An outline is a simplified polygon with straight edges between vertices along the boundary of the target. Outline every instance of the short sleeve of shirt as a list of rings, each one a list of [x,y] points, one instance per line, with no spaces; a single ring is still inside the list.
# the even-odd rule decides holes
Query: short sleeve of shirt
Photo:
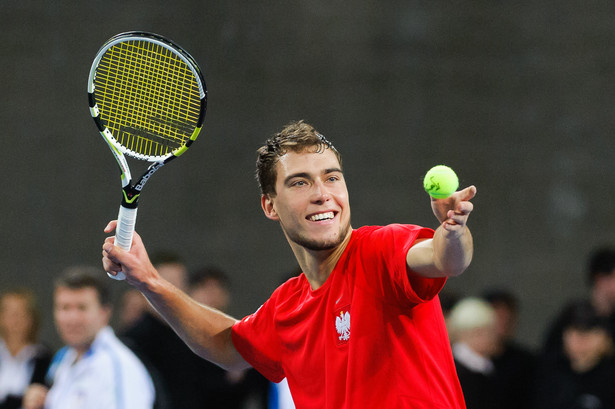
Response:
[[[398,304],[416,304],[431,300],[437,295],[446,282],[446,278],[427,278],[419,276],[408,269],[406,259],[407,253],[417,240],[433,238],[434,230],[414,225],[391,224],[386,226],[365,227],[356,231],[362,236],[357,245],[355,259],[359,259],[362,264],[363,278],[366,286],[379,297]]]
[[[231,334],[233,343],[236,349],[248,363],[269,380],[276,383],[281,381],[285,376],[281,365],[279,341],[276,334],[274,322],[275,308],[279,294],[279,288],[272,295],[256,312],[244,318],[233,326]]]

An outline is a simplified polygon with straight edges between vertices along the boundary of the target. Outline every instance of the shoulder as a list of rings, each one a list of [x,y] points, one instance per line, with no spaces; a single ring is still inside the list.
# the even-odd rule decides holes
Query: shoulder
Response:
[[[417,239],[422,238],[429,238],[433,237],[434,230],[417,225],[409,224],[389,224],[382,226],[364,226],[354,230],[353,234],[357,240],[371,239],[380,240],[397,236],[415,236]]]
[[[280,285],[272,294],[270,298],[281,298],[283,299],[290,295],[300,292],[309,287],[309,284],[303,273],[302,273],[297,276],[292,277]]]
[[[347,247],[348,253],[357,253],[362,256],[381,254],[389,254],[400,252],[407,252],[409,248],[415,244],[417,240],[432,238],[434,233],[432,229],[422,227],[417,225],[405,224],[391,224],[383,226],[366,226],[353,230],[353,234],[350,242]]]
[[[100,332],[91,350],[92,358],[96,365],[107,368],[115,373],[119,371],[126,371],[138,373],[146,371],[144,366],[134,353],[121,341],[117,338],[111,329],[107,327]]]

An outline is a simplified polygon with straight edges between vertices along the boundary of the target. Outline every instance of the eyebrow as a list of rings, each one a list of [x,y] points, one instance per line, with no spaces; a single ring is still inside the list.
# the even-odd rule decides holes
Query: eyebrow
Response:
[[[284,184],[286,184],[291,180],[295,178],[304,178],[311,179],[310,174],[306,172],[297,172],[299,173],[292,174],[286,177],[284,181]],[[341,168],[331,168],[325,169],[322,173],[326,175],[327,174],[334,173],[338,172],[343,174],[343,172]]]

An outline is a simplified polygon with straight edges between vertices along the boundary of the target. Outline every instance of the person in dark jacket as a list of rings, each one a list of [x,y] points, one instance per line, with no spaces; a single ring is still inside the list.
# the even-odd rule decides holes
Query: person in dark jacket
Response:
[[[535,384],[535,396],[534,407],[542,409],[602,409],[615,408],[615,388],[612,383],[615,378],[615,360],[613,354],[613,340],[607,319],[599,314],[589,301],[576,301],[567,305],[560,318],[563,328],[560,350],[543,356],[538,368]]]

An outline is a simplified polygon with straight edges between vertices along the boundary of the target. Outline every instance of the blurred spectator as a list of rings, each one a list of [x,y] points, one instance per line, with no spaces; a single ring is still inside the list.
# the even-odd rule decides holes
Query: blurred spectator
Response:
[[[453,333],[450,327],[449,319],[451,310],[461,298],[458,293],[443,288],[438,296],[442,310],[445,321],[451,344],[454,342]]]
[[[0,409],[17,409],[22,407],[23,394],[31,383],[43,383],[45,375],[51,359],[51,353],[46,347],[37,343],[38,333],[40,325],[40,316],[37,308],[34,294],[26,289],[15,289],[3,293],[0,297]]]
[[[201,303],[208,306],[219,310],[223,312],[227,312],[231,301],[230,284],[230,280],[227,274],[219,268],[211,266],[207,266],[192,273],[189,278],[189,294],[192,298]]]
[[[205,360],[201,360],[199,380],[201,380],[200,390],[202,394],[201,401],[206,403],[207,409],[241,409],[250,404],[253,408],[267,409],[268,389],[269,381],[252,368],[238,372],[232,372],[226,371],[216,365]],[[227,274],[217,267],[207,266],[196,271],[190,275],[188,294],[195,300],[200,303],[227,313],[231,302],[230,280]]]
[[[122,334],[121,338],[142,360],[152,375],[157,394],[156,409],[202,409],[206,403],[202,401],[202,382],[200,378],[203,359],[194,354],[189,348],[148,302],[146,310],[133,326],[126,329]],[[178,255],[172,252],[159,252],[152,255],[152,262],[162,277],[181,290],[187,292],[188,288],[188,272],[184,262]]]
[[[448,319],[449,329],[454,340],[452,347],[453,354],[459,378],[468,409],[498,408],[498,409],[506,407],[500,397],[499,386],[492,358],[497,351],[498,343],[495,312],[487,302],[477,298],[469,297],[461,300],[451,309]]]
[[[131,287],[123,293],[120,302],[120,310],[118,314],[118,327],[121,332],[133,326],[141,318],[148,308],[148,303],[147,301],[141,292]]]
[[[277,383],[270,382],[270,386],[269,399],[268,409],[295,409],[294,401],[293,401],[288,382],[285,377],[281,382]]]
[[[615,248],[611,247],[601,247],[590,253],[587,264],[587,280],[590,287],[589,299],[597,314],[606,319],[607,328],[613,338],[615,338]],[[560,312],[549,328],[546,337],[543,347],[543,354],[560,354],[563,347],[562,342],[563,340],[562,335],[565,322],[566,314]]]
[[[615,389],[612,384],[615,379],[615,361],[613,357],[613,339],[610,333],[607,319],[599,314],[589,301],[572,302],[564,309],[561,319],[563,329],[562,334],[562,348],[559,353],[546,355],[540,362],[535,383],[535,409],[604,409],[615,408]]]
[[[507,395],[506,399],[510,407],[521,408],[527,408],[531,402],[531,394],[532,384],[537,358],[533,352],[519,343],[515,338],[516,334],[519,312],[518,300],[511,291],[500,289],[492,289],[483,294],[484,299],[489,302],[495,313],[495,320],[497,335],[497,349],[491,359],[496,369],[496,373],[500,383],[507,386],[501,392]]]
[[[112,329],[108,326],[111,315],[110,295],[104,273],[98,269],[87,267],[75,267],[67,270],[56,282],[54,293],[54,319],[58,333],[66,346],[56,353],[47,374],[47,381],[51,388],[38,384],[31,385],[24,398],[24,409],[65,409],[70,408],[105,409],[152,409],[154,400],[154,390],[151,379],[144,366],[130,350],[116,338]]]
[[[599,315],[605,317],[609,318],[610,328],[613,332],[615,320],[615,248],[600,248],[592,253],[589,260],[588,271],[588,278],[591,288],[591,298],[593,306]]]

